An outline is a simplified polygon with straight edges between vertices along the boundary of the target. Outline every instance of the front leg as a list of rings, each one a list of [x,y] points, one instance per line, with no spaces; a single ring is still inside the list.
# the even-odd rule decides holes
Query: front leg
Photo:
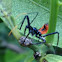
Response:
[[[30,26],[30,22],[29,17],[27,14],[22,21],[22,23],[20,27],[20,31],[25,20],[26,18],[27,20],[28,26]]]

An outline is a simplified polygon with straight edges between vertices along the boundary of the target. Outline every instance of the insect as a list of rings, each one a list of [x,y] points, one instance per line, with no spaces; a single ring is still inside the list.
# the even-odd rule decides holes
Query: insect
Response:
[[[29,35],[29,34],[33,35],[31,36],[36,35],[34,36],[42,40],[44,42],[35,43],[35,46],[37,44],[41,44],[46,43],[46,39],[45,41],[44,37],[55,34],[58,34],[57,46],[58,45],[59,39],[59,32],[55,32],[47,34],[45,33],[47,33],[48,29],[48,24],[44,24],[42,28],[38,29],[36,27],[32,27],[31,24],[37,16],[38,14],[38,12],[36,12],[36,16],[34,18],[31,22],[30,24],[30,20],[28,15],[25,15],[24,19],[23,19],[19,30],[21,30],[22,27],[25,20],[26,18],[27,20],[27,24],[24,31],[24,36],[26,32],[26,28],[27,29],[29,30],[28,35],[27,33],[25,40]],[[46,34],[45,35],[42,36],[42,34]]]
[[[44,26],[39,29],[35,28],[37,27],[32,27],[31,24],[35,19],[37,17],[38,13],[39,12],[32,12],[33,14],[36,13],[36,15],[30,23],[30,20],[28,14],[32,14],[30,13],[29,13],[26,15],[25,16],[21,23],[18,24],[22,24],[21,25],[19,29],[20,31],[24,23],[25,19],[27,19],[27,25],[25,26],[24,33],[25,36],[26,30],[27,28],[29,31],[27,35],[26,36],[25,41],[26,39],[29,35],[30,33],[32,36],[35,35],[35,37],[40,39],[44,42],[41,42],[33,44],[33,45],[46,43],[46,39],[45,41],[44,37],[55,34],[58,34],[57,46],[58,45],[59,39],[59,32],[55,32],[47,34],[46,34],[48,30],[48,26],[49,28],[48,23],[43,25]],[[17,27],[16,25],[15,28]],[[10,34],[12,31],[9,33]],[[41,35],[44,34],[46,35]]]

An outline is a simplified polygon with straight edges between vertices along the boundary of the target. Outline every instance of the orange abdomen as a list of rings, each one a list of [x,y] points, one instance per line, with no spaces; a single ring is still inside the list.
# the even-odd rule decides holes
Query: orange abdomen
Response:
[[[42,34],[46,34],[48,30],[48,24],[44,24],[42,28],[39,29],[39,32]],[[44,30],[43,31],[43,29],[44,29]]]

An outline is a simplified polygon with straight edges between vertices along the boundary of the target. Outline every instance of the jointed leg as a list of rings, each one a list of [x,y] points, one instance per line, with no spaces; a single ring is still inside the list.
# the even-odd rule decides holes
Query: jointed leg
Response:
[[[57,46],[58,46],[59,40],[59,32],[52,32],[54,33],[47,34],[41,37],[44,37],[55,34],[58,34]]]
[[[32,23],[37,16],[38,14],[38,12],[32,12],[33,14],[36,13],[36,15],[31,22],[30,24],[30,22],[29,19],[28,15],[26,15],[22,21],[22,23],[20,29],[21,31],[21,28],[26,18],[29,26],[30,26],[30,25]],[[30,14],[32,13],[27,13]]]
[[[41,42],[33,44],[31,45],[34,45],[46,43],[46,40],[42,37],[38,37],[38,36],[36,37],[40,39],[44,42]]]
[[[28,27],[29,25],[30,27],[30,23],[28,15],[26,15],[22,21],[22,23],[20,29],[21,30],[23,24],[26,18],[27,18]]]
[[[24,32],[24,36],[27,28],[25,27]]]
[[[33,19],[30,24],[34,21],[38,14],[38,12],[34,12],[36,13],[36,15]],[[34,13],[33,12],[33,14],[34,14]]]
[[[29,36],[30,33],[28,33],[25,39]]]

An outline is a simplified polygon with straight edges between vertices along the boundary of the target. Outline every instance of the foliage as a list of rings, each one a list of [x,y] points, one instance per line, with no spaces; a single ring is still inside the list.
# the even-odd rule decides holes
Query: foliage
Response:
[[[3,18],[1,17],[2,19],[1,21],[0,19],[0,26],[1,30],[0,28],[0,34],[4,32],[3,37],[5,35],[6,36],[5,40],[14,44],[20,45],[16,42],[18,41],[11,35],[9,38],[8,34],[10,30],[14,28],[14,26],[15,26],[22,21],[25,15],[21,14],[22,15],[17,18],[16,16],[21,13],[26,13],[35,12],[39,12],[39,14],[35,20],[32,24],[32,26],[33,26],[39,29],[40,27],[44,25],[44,24],[49,22],[50,10],[50,1],[49,0],[2,0],[1,3],[3,4],[4,8],[3,7],[4,12],[4,14],[1,14],[0,15],[1,16],[4,16],[2,15],[6,14],[4,9],[6,8],[7,9],[7,13],[11,13],[11,17],[10,15],[6,20],[4,17]],[[17,54],[9,50],[6,50],[5,56],[4,59],[5,57],[5,62],[36,62],[36,61],[33,56],[33,52],[29,49],[28,50],[25,46],[25,48],[23,48],[25,52],[22,53],[22,52],[19,54]],[[61,43],[62,45],[61,39],[62,41],[62,31],[61,26],[62,26],[61,22],[62,18],[61,15],[62,17],[62,6],[60,6],[59,9],[58,14],[58,18],[56,28],[56,32],[57,30],[60,34],[59,47],[62,47],[62,46]],[[53,54],[49,55],[48,55],[40,59],[40,62],[45,58],[47,60],[49,61],[47,62],[52,62],[50,61],[54,62],[58,62],[62,61],[62,57],[57,55],[51,55]],[[24,27],[25,27],[27,23],[24,23],[24,25],[21,31],[20,31],[17,29],[13,30],[13,35],[16,36],[17,39],[19,39],[22,35],[19,34],[19,32],[23,33],[24,31]],[[47,47],[39,45],[38,47],[39,49],[42,48],[44,49],[41,49],[41,52],[44,54],[43,52],[47,49]],[[57,36],[55,35],[53,44],[56,45],[57,41]],[[35,15],[36,14],[31,14],[29,15],[30,19],[31,21]],[[34,39],[36,39],[34,35],[34,37],[30,36],[28,36]],[[12,16],[15,18],[14,21],[11,20],[13,20]],[[7,20],[11,21],[11,22],[7,22]],[[3,24],[2,20],[5,22]],[[17,28],[21,27],[19,26],[19,24]],[[7,24],[8,28],[6,26]],[[8,1],[8,3],[6,2]],[[13,23],[11,23],[12,21]],[[61,59],[58,59],[59,58]]]

